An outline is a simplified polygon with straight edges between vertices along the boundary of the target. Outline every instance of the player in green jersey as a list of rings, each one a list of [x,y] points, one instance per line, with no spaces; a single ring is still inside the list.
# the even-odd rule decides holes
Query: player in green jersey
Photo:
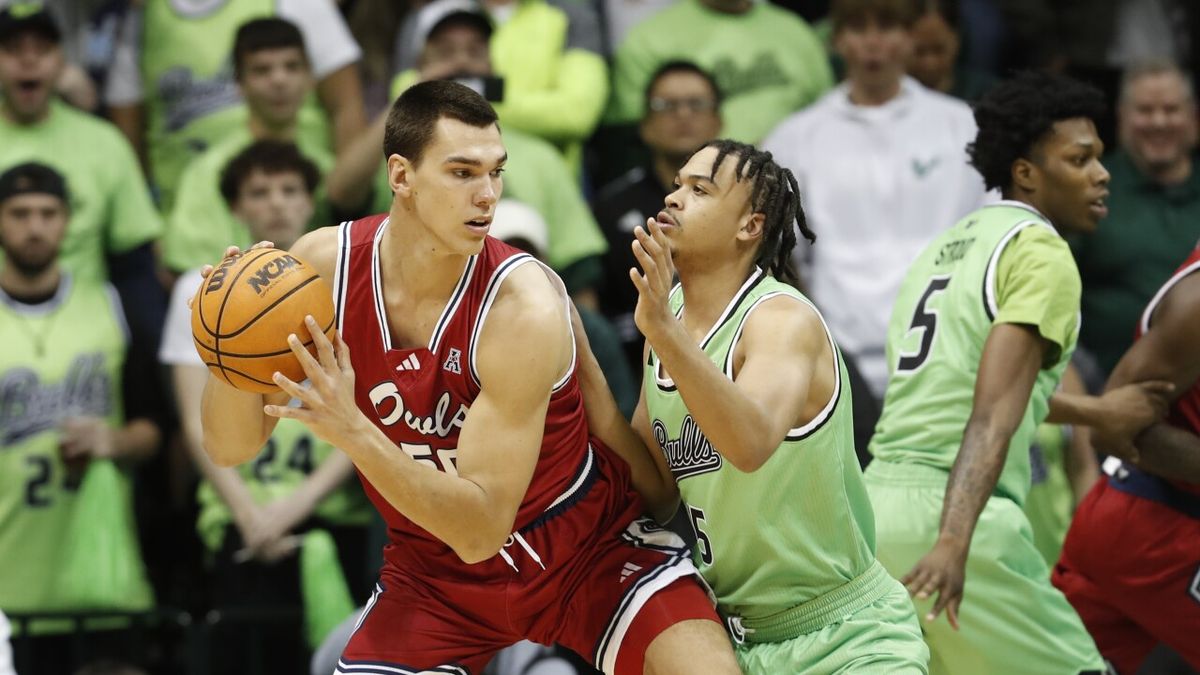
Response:
[[[748,673],[925,673],[928,656],[912,604],[902,586],[888,575],[874,556],[874,522],[853,445],[851,394],[842,357],[817,309],[795,289],[790,262],[797,227],[810,240],[793,177],[767,154],[745,144],[724,140],[710,143],[694,154],[680,170],[664,210],[637,230],[633,251],[643,271],[629,271],[639,294],[634,320],[649,342],[643,388],[633,425],[658,471],[651,475],[634,463],[635,482],[660,520],[677,510],[680,493],[698,539],[693,555],[734,640],[740,665]],[[589,402],[588,415],[600,426],[615,419]],[[595,377],[585,376],[585,397],[593,398]],[[681,284],[671,289],[675,270]]]
[[[990,189],[999,189],[1006,199],[973,212],[938,237],[917,257],[899,291],[888,331],[889,382],[865,477],[876,515],[880,561],[916,595],[918,609],[928,612],[923,627],[931,651],[931,673],[964,674],[1013,673],[1059,675],[1101,671],[1104,662],[1075,612],[1049,582],[1049,571],[1034,545],[1028,520],[1021,509],[1030,486],[1029,446],[1040,421],[1103,426],[1129,439],[1144,421],[1162,413],[1161,382],[1135,386],[1100,399],[1054,392],[1077,341],[1080,279],[1061,232],[1092,231],[1106,212],[1108,173],[1100,163],[1103,146],[1092,121],[1105,111],[1100,92],[1067,78],[1028,73],[996,86],[974,108],[979,131],[968,152]],[[944,608],[950,622],[934,621]]]

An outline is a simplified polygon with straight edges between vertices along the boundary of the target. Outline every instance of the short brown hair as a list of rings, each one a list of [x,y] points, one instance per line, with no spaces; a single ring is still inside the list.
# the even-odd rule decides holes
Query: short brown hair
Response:
[[[383,148],[385,158],[394,154],[405,157],[415,165],[419,164],[424,151],[433,139],[436,125],[441,118],[450,118],[472,126],[483,128],[497,123],[497,114],[490,104],[473,89],[453,81],[429,81],[415,85],[407,90],[393,103],[386,121]]]
[[[846,28],[861,28],[872,20],[885,27],[899,26],[907,29],[912,27],[920,16],[920,9],[914,0],[834,0],[830,13],[834,33],[836,33]]]

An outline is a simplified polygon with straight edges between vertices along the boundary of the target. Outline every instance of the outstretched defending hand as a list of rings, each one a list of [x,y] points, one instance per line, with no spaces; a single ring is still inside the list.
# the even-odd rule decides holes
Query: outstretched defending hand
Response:
[[[318,355],[317,360],[309,353],[298,336],[292,333],[288,338],[290,348],[303,367],[308,382],[307,386],[294,382],[277,371],[272,379],[286,394],[300,402],[301,406],[265,405],[264,413],[273,417],[297,419],[306,425],[315,435],[336,447],[344,450],[355,445],[371,424],[356,405],[354,393],[355,378],[347,345],[335,334],[336,350],[312,316],[306,316],[305,323]]]
[[[936,599],[932,609],[926,614],[925,621],[934,621],[944,608],[951,626],[958,631],[958,609],[962,600],[965,577],[966,552],[959,547],[940,540],[914,567],[901,581],[917,600],[924,600],[936,594]]]
[[[661,334],[662,329],[675,319],[669,305],[669,295],[673,282],[675,272],[668,241],[659,224],[653,217],[647,220],[648,231],[640,226],[634,229],[635,239],[631,244],[633,252],[642,270],[640,274],[636,268],[630,268],[630,277],[638,291],[639,296],[634,315],[635,322],[640,331],[653,343],[655,336]]]

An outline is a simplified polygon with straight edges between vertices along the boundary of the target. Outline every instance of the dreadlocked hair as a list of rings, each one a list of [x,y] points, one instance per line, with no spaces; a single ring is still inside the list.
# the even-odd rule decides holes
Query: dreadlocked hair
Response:
[[[700,148],[714,147],[719,152],[713,163],[710,178],[714,179],[725,159],[730,156],[736,156],[735,179],[740,183],[743,179],[752,181],[750,203],[751,213],[762,213],[765,217],[763,235],[755,263],[783,282],[796,286],[799,280],[791,259],[797,240],[793,223],[810,243],[815,243],[816,236],[808,227],[801,203],[797,182],[792,172],[775,162],[770,152],[759,150],[751,145],[727,139],[717,139]]]

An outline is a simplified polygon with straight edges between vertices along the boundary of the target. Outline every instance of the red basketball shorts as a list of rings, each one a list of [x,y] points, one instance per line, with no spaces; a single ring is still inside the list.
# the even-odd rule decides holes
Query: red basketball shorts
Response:
[[[720,622],[710,599],[697,579],[688,548],[680,537],[646,519],[635,519],[641,503],[630,495],[623,477],[600,474],[582,499],[543,523],[513,534],[498,556],[469,567],[475,579],[415,572],[400,565],[388,563],[335,672],[348,675],[398,675],[414,673],[478,674],[498,651],[523,639],[569,647],[609,674],[642,675],[645,650],[653,639],[674,623],[698,618]]]
[[[1165,505],[1118,490],[1103,477],[1079,505],[1051,580],[1063,592],[1080,615],[1104,657],[1122,674],[1134,674],[1151,649],[1160,642],[1168,644],[1194,667],[1200,669],[1200,565],[1200,521]]]

